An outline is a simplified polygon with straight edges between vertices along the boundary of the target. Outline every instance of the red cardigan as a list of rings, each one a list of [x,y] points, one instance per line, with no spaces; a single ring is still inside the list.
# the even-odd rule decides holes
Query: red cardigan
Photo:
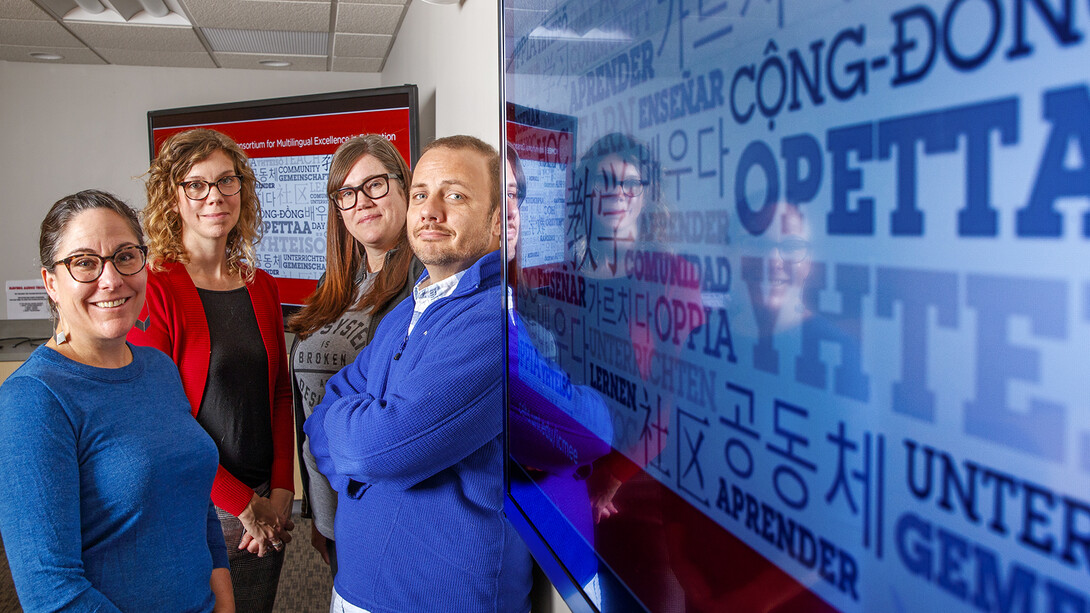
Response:
[[[135,327],[128,333],[128,340],[134,344],[154,347],[169,355],[178,366],[186,395],[191,405],[192,415],[197,416],[205,387],[209,367],[210,337],[203,306],[196,288],[184,265],[177,263],[166,263],[162,272],[149,271],[146,300]],[[269,383],[274,458],[271,473],[271,487],[294,491],[293,458],[294,445],[291,406],[292,401],[282,314],[275,280],[267,273],[258,269],[254,279],[247,287],[268,357],[268,373],[276,373]],[[219,465],[210,497],[215,505],[237,516],[244,510],[252,498],[254,491]]]

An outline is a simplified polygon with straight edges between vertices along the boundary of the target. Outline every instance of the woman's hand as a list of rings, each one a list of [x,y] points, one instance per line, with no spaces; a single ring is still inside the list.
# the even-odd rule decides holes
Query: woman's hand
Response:
[[[242,538],[238,548],[245,549],[262,557],[271,549],[280,549],[291,539],[287,525],[292,525],[289,518],[286,523],[282,523],[277,509],[269,498],[261,497],[255,493],[249,504],[238,517],[246,531]]]
[[[588,485],[592,508],[593,519],[595,524],[617,513],[618,509],[613,502],[613,498],[622,484],[619,480],[607,471],[594,471],[588,480]]]
[[[279,519],[280,525],[284,531],[293,531],[294,525],[291,519],[294,494],[289,490],[276,488],[271,491],[269,498],[273,509],[276,513]],[[290,537],[286,540],[290,541]]]

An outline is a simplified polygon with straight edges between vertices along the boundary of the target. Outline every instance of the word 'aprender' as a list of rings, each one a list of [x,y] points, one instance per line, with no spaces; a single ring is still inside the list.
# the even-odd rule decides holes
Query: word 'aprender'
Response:
[[[717,508],[807,569],[814,570],[829,584],[858,602],[859,568],[853,556],[847,551],[824,537],[817,536],[806,526],[787,516],[774,506],[760,500],[736,485],[730,485],[721,477],[716,504]]]

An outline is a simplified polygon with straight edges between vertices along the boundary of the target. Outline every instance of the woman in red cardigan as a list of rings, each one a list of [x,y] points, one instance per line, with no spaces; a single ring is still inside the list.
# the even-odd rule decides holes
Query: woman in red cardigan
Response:
[[[217,444],[221,462],[211,491],[228,548],[237,612],[272,610],[282,563],[284,545],[290,538],[293,491],[293,422],[283,323],[277,289],[271,276],[253,265],[261,221],[254,174],[242,149],[227,136],[211,130],[199,129],[178,133],[164,142],[148,173],[144,222],[151,254],[146,304],[128,338],[132,343],[157,347],[177,363],[193,415]]]

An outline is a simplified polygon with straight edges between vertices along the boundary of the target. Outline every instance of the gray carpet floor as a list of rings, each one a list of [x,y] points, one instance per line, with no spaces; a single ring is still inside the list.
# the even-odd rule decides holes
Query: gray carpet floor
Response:
[[[328,613],[333,580],[328,568],[310,544],[310,521],[295,516],[294,541],[288,545],[285,561],[281,576],[274,613]],[[22,609],[19,604],[11,577],[6,555],[0,540],[0,613],[21,613]]]
[[[328,613],[333,584],[332,576],[330,570],[310,543],[311,520],[299,518],[297,514],[294,518],[296,526],[293,532],[293,541],[288,546],[274,610],[275,613]]]

